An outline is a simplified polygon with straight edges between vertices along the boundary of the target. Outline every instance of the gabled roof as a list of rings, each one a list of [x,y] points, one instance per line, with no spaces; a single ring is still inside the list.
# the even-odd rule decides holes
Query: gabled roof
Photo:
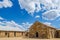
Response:
[[[44,25],[46,26],[44,27],[48,27],[54,29],[57,29],[51,26],[46,25],[38,21],[36,21],[33,25],[37,23]]]

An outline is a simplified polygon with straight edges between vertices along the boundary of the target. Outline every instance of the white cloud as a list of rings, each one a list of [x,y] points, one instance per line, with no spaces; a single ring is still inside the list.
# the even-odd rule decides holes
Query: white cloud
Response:
[[[27,30],[31,27],[32,23],[26,22],[24,23],[22,23],[22,25],[25,29],[26,30]]]
[[[51,26],[51,23],[49,22],[44,22],[45,25]]]
[[[36,16],[34,17],[36,18],[40,18],[40,16],[38,15]]]
[[[21,28],[16,27],[4,26],[0,25],[0,30],[9,31],[24,31],[20,29]]]
[[[7,21],[3,18],[5,20],[1,21],[0,22],[0,30],[11,31],[25,31],[29,29],[32,24],[33,23],[26,22],[25,24],[25,22],[21,24],[19,24],[12,20],[11,21]],[[2,17],[1,16],[1,18],[2,18]]]
[[[0,30],[11,31],[25,31],[22,27],[22,26],[18,24],[12,20],[13,21],[0,21]]]
[[[4,18],[0,17],[0,20],[4,20]]]
[[[5,7],[3,8],[12,7],[13,3],[9,0],[2,0],[4,1],[0,1],[0,8],[2,8]]]
[[[5,20],[4,18],[0,17],[0,20],[4,20],[2,21],[0,21],[0,30],[11,31],[25,31],[29,29],[32,24],[33,23],[25,22],[21,24],[19,24],[12,20],[10,21]]]
[[[48,11],[52,9],[55,9],[60,10],[60,0],[48,0],[50,1],[46,0],[18,0],[20,5],[21,9],[25,9],[25,10],[29,12],[27,13],[31,13],[33,15],[35,11],[37,12],[42,9],[45,10],[44,9]],[[41,5],[39,4],[43,4],[44,5],[41,9]]]
[[[48,11],[44,13],[43,12],[42,18],[46,20],[54,20],[60,16],[60,10],[51,10],[49,11]]]
[[[18,0],[21,7],[21,9],[26,9],[24,10],[29,11],[27,12],[32,14],[30,15],[33,15],[35,10],[37,11],[37,12],[41,9],[39,5],[41,4],[38,2],[40,0]],[[36,6],[37,6],[37,7],[36,8]]]

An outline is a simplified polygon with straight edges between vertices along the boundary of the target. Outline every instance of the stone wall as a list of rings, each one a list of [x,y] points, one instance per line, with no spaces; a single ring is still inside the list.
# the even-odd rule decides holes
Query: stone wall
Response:
[[[29,33],[29,37],[33,38],[54,38],[55,36],[56,29],[45,25],[41,23],[37,22],[35,22],[30,28]],[[36,33],[37,33],[37,34],[36,35]],[[37,36],[38,36],[39,37],[37,37]]]
[[[56,33],[56,38],[60,38],[60,30],[57,30]]]
[[[24,32],[20,32],[10,31],[0,31],[0,37],[20,37],[24,35]]]

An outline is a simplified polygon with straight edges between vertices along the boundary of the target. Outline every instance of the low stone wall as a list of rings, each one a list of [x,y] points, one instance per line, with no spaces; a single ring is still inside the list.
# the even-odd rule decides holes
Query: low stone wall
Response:
[[[4,31],[0,31],[0,37],[20,37],[24,35],[26,34],[23,32],[19,32],[9,31],[11,32]]]

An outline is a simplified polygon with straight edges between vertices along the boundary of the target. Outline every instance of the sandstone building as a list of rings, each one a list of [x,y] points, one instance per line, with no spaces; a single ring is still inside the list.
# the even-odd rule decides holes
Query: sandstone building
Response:
[[[57,29],[50,26],[48,26],[44,24],[37,21],[32,25],[31,26],[28,30],[29,31],[21,31],[23,30],[19,31],[11,31],[13,30],[9,31],[5,30],[0,30],[0,37],[22,37],[23,36],[31,38],[60,38],[60,30]]]
[[[1,26],[0,24],[0,37],[22,37],[25,33],[25,31],[19,28],[14,26],[15,27],[5,26]]]
[[[57,29],[53,27],[49,26],[46,25],[37,21],[29,28],[29,33],[28,34],[30,35],[27,35],[31,38],[60,38],[60,30]]]
[[[0,31],[0,37],[20,37],[24,35],[24,32],[16,31]]]

